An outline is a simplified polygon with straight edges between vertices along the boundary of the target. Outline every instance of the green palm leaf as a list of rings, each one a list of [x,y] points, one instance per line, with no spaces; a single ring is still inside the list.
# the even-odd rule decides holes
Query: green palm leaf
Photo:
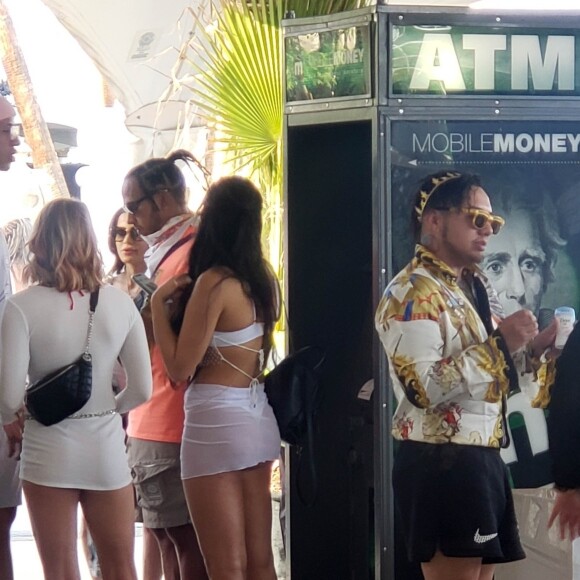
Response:
[[[281,176],[280,160],[283,112],[280,22],[287,11],[292,10],[297,17],[321,15],[354,9],[367,3],[363,0],[273,0],[237,2],[233,0],[213,0],[213,11],[217,16],[214,35],[206,34],[202,44],[192,44],[192,57],[190,61],[196,75],[196,81],[191,87],[193,100],[212,124],[220,129],[216,144],[232,154],[232,159],[250,165],[253,170],[260,174],[262,185],[279,188]]]
[[[187,85],[191,92],[191,99],[210,125],[216,128],[215,147],[226,153],[228,159],[238,168],[247,167],[258,180],[265,196],[265,234],[270,251],[270,260],[281,275],[282,229],[282,210],[281,206],[283,101],[282,88],[282,33],[280,23],[287,11],[293,11],[296,17],[325,15],[358,8],[368,4],[368,0],[249,0],[239,2],[235,0],[212,0],[212,12],[215,17],[211,32],[207,32],[205,24],[198,19],[195,24],[196,34],[202,29],[201,37],[194,39],[189,46],[189,61],[194,79]]]

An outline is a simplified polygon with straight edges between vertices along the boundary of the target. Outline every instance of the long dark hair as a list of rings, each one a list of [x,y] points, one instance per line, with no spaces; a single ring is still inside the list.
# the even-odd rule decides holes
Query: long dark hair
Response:
[[[116,230],[119,218],[125,211],[122,207],[114,213],[109,225],[108,236],[107,240],[109,249],[115,257],[115,261],[109,272],[110,275],[116,275],[121,273],[125,266],[121,259],[117,250],[114,231]]]
[[[189,257],[189,275],[193,282],[182,296],[173,323],[174,331],[179,332],[186,306],[194,286],[199,276],[212,267],[221,267],[232,277],[240,280],[246,293],[255,303],[257,314],[264,322],[266,346],[268,350],[271,346],[273,328],[280,315],[280,292],[278,283],[271,267],[264,258],[261,241],[262,221],[262,196],[252,182],[247,179],[233,176],[223,178],[211,185],[206,194],[200,213],[199,229]]]

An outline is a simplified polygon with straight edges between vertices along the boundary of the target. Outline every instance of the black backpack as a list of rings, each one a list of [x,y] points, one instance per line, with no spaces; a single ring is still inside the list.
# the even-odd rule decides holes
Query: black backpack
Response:
[[[279,428],[282,440],[290,445],[298,447],[301,460],[303,448],[307,448],[309,455],[309,462],[312,479],[313,497],[311,501],[305,501],[299,487],[298,492],[303,502],[308,505],[312,504],[316,495],[316,488],[317,482],[313,451],[314,423],[320,400],[320,393],[319,370],[326,356],[320,348],[312,346],[307,346],[287,356],[271,371],[267,374],[264,381],[266,395],[275,415]]]

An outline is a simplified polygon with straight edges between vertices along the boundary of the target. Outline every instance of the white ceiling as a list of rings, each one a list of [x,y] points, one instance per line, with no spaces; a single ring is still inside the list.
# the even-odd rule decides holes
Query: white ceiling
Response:
[[[133,120],[142,119],[151,112],[151,105],[163,97],[169,86],[170,76],[177,60],[179,48],[187,37],[192,25],[193,19],[188,9],[201,10],[200,6],[207,6],[210,0],[42,0],[94,61],[124,107],[127,117]],[[381,4],[429,6],[468,6],[482,0],[382,0]],[[484,0],[496,3],[506,10],[541,0]],[[550,6],[557,2],[570,2],[570,8],[580,5],[578,0],[545,0],[545,5]],[[179,95],[172,95],[173,100],[179,100]]]
[[[200,0],[90,0],[43,0],[64,26],[75,38],[94,61],[129,114],[161,97],[169,84],[168,76],[178,56],[178,49],[189,31],[192,21],[188,8],[197,8]]]
[[[186,38],[193,20],[187,9],[199,10],[201,5],[207,5],[207,0],[43,0],[94,61],[103,75],[108,81],[129,115],[141,107],[158,100],[170,84],[167,77],[176,61],[178,49]],[[476,0],[400,0],[383,4],[447,6],[466,6]],[[144,44],[144,40],[152,40],[151,44]],[[511,0],[505,0],[508,7]]]

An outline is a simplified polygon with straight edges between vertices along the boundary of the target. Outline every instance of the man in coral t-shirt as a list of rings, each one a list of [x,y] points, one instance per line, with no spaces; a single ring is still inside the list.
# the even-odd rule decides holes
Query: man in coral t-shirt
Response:
[[[183,402],[186,384],[173,384],[167,375],[159,349],[155,343],[151,327],[149,310],[147,306],[142,312],[149,337],[153,380],[153,396],[144,404],[130,412],[128,428],[128,454],[139,505],[142,509],[144,526],[152,531],[160,547],[165,580],[195,580],[207,578],[203,561],[189,514],[181,482],[180,465],[180,450],[184,418]],[[130,221],[135,224],[150,247],[145,257],[148,265],[148,275],[159,285],[171,278],[188,270],[188,259],[195,233],[195,217],[187,209],[183,174],[175,164],[176,159],[187,159],[182,152],[177,152],[166,159],[152,159],[132,169],[125,179],[122,192],[126,211],[131,214]]]

